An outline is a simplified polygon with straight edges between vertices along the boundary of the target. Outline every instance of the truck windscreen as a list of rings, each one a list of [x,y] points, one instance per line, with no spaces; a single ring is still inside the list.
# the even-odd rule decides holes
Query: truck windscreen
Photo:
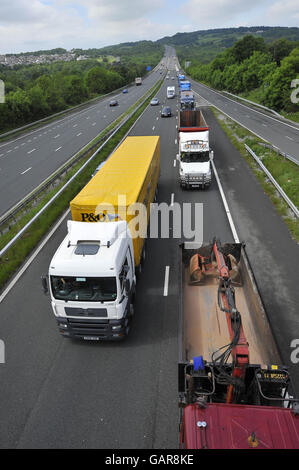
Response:
[[[88,301],[93,302],[102,301],[114,301],[117,296],[117,286],[115,277],[94,278],[88,277],[75,277],[55,276],[51,276],[51,282],[52,292],[55,299],[67,301]]]
[[[183,152],[181,155],[181,161],[184,163],[193,163],[208,162],[210,158],[209,157],[209,151],[205,151],[201,152],[189,152],[191,153]]]

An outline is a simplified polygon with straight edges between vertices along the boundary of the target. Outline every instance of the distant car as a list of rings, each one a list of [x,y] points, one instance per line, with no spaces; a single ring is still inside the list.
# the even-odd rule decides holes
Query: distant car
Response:
[[[171,80],[174,80],[176,78],[172,77],[171,76]]]
[[[125,89],[121,92],[124,93],[128,93],[128,89]]]
[[[167,106],[164,106],[162,109],[161,113],[161,117],[171,117],[172,113],[171,112],[171,108]]]
[[[112,106],[117,106],[118,105],[118,101],[116,100],[111,100],[109,104],[110,108]]]
[[[150,103],[151,106],[159,105],[159,101],[158,98],[153,98]]]

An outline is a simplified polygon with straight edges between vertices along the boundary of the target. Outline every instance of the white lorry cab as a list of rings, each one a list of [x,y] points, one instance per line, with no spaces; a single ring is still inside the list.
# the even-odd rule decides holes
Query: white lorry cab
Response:
[[[205,188],[210,186],[212,179],[212,174],[211,161],[213,158],[213,152],[210,148],[209,141],[209,129],[206,124],[200,110],[190,110],[186,111],[180,111],[179,118],[179,180],[182,188],[198,187]]]
[[[63,336],[83,339],[87,340],[120,339],[128,334],[133,314],[133,302],[136,282],[134,264],[134,256],[132,238],[126,221],[106,223],[87,224],[69,220],[67,224],[68,233],[54,255],[49,267],[49,286],[52,308],[58,324],[59,329]]]

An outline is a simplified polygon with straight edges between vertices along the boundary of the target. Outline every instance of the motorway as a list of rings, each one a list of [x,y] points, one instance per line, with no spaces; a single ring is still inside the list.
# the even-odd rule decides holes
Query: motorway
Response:
[[[209,103],[214,106],[234,120],[254,133],[261,138],[269,142],[273,145],[277,147],[283,152],[295,158],[299,162],[299,128],[296,123],[292,124],[279,119],[274,116],[270,116],[264,112],[250,107],[236,101],[212,89],[189,78],[193,91],[197,93]]]
[[[178,447],[177,366],[178,352],[179,260],[179,239],[148,239],[147,244],[147,258],[137,292],[134,323],[128,339],[120,343],[91,343],[68,340],[59,335],[48,297],[41,292],[40,276],[47,272],[50,260],[66,232],[65,220],[0,304],[0,336],[6,346],[6,363],[0,365],[0,448],[91,448],[114,449],[174,449]],[[204,113],[211,130],[211,146],[215,153],[215,161],[240,239],[246,241],[247,249],[272,327],[284,362],[289,366],[290,338],[299,337],[297,273],[298,247],[292,240],[285,225],[244,160],[230,142],[209,109],[205,108]],[[177,99],[167,101],[171,105],[173,117],[160,119],[160,106],[148,107],[132,131],[130,135],[161,135],[161,174],[159,182],[158,202],[203,203],[203,240],[209,242],[215,235],[224,242],[232,242],[233,238],[215,179],[209,189],[204,191],[182,191],[178,183],[177,151]],[[167,80],[158,93],[161,104],[166,103]],[[166,267],[169,267],[169,284],[165,295]],[[299,376],[294,368],[295,377],[298,390]]]
[[[118,92],[102,99],[95,104],[94,103],[80,111],[75,111],[62,118],[56,120],[33,131],[27,132],[22,136],[0,144],[0,216],[22,199],[34,189],[58,168],[98,135],[142,96],[161,78],[160,72],[155,70],[144,79],[142,86],[135,86],[128,87],[128,94]],[[110,108],[109,103],[112,98],[117,100],[120,105]]]

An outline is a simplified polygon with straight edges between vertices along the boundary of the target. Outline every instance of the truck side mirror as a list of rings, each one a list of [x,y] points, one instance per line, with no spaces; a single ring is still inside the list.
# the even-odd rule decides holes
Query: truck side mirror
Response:
[[[48,294],[49,288],[48,290],[48,285],[47,276],[43,275],[42,277],[41,275],[41,279],[43,290],[44,290],[44,294]]]

